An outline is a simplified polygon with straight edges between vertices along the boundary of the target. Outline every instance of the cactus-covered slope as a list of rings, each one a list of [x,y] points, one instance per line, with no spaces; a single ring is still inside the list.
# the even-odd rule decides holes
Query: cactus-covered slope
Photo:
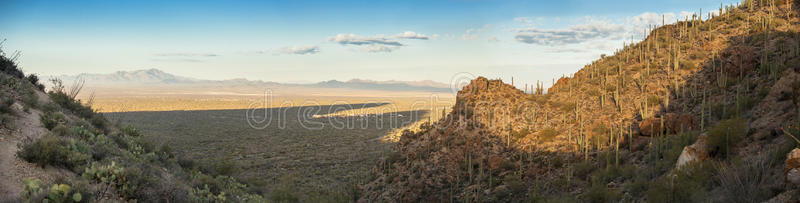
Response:
[[[545,94],[528,94],[498,80],[476,79],[459,92],[456,105],[446,118],[403,135],[394,154],[381,160],[373,170],[374,178],[362,186],[363,200],[410,201],[517,201],[521,200],[570,201],[615,201],[624,200],[658,202],[663,201],[759,201],[791,197],[798,192],[783,182],[784,161],[787,152],[797,146],[788,134],[797,133],[800,57],[800,28],[796,1],[747,0],[739,6],[721,6],[719,16],[689,19],[649,30],[644,41],[624,47],[611,56],[600,58],[569,77],[560,78]],[[679,169],[674,168],[678,156],[691,156],[697,160]],[[703,155],[694,155],[694,148],[703,148]],[[743,179],[743,184],[732,184],[728,181]],[[686,152],[684,147],[702,140]]]

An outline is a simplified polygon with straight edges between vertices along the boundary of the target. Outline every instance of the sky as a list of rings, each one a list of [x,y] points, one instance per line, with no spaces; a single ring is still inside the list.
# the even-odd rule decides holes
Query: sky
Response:
[[[337,79],[343,81],[356,78],[375,80],[430,80],[445,83],[476,76],[509,80],[514,76],[517,87],[543,80],[548,87],[553,78],[573,73],[603,54],[611,54],[628,42],[642,39],[644,30],[650,25],[660,24],[664,15],[668,24],[693,13],[716,11],[723,4],[735,4],[739,1],[721,0],[675,0],[653,1],[629,0],[580,1],[421,0],[391,1],[375,0],[353,1],[278,1],[67,1],[0,0],[0,39],[6,39],[2,46],[5,52],[20,51],[19,63],[25,71],[45,75],[88,73],[109,73],[122,70],[157,69],[180,76],[215,80],[239,78],[290,83],[307,83]]]

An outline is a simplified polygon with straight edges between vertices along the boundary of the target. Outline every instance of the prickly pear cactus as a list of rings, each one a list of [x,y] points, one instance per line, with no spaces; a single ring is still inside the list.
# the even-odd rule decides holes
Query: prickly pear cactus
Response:
[[[22,191],[21,197],[25,199],[27,203],[28,202],[29,202],[31,198],[40,192],[41,192],[41,181],[38,179],[33,179],[27,178],[23,180],[24,186],[23,193]]]

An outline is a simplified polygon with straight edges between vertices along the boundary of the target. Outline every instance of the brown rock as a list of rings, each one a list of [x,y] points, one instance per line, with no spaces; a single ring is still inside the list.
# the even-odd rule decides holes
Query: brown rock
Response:
[[[784,169],[785,180],[789,183],[796,185],[800,185],[800,149],[793,149],[788,155],[785,164],[785,171]]]
[[[662,131],[661,120],[658,118],[647,118],[640,122],[638,125],[640,133],[643,136],[652,136],[658,134]]]
[[[684,148],[676,163],[676,168],[680,168],[689,163],[695,161],[703,161],[709,157],[707,146],[706,144],[708,135],[704,133],[700,135],[695,143],[689,146],[684,147]]]

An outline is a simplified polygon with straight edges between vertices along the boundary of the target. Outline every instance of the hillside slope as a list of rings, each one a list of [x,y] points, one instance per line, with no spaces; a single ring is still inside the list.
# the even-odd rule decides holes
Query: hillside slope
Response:
[[[614,55],[594,61],[570,77],[561,78],[543,95],[541,89],[530,95],[498,80],[476,79],[459,92],[456,105],[446,118],[414,132],[405,132],[394,154],[381,160],[373,170],[374,178],[362,186],[365,196],[360,200],[404,201],[519,201],[523,200],[558,201],[637,201],[660,202],[709,201],[748,202],[800,197],[792,184],[784,184],[785,155],[798,145],[784,131],[798,135],[798,92],[800,88],[800,32],[797,1],[748,0],[737,6],[720,7],[721,15],[703,19],[695,18],[650,30],[643,41],[625,47]],[[685,161],[676,166],[679,157]]]
[[[120,201],[165,202],[220,202],[265,201],[256,191],[225,173],[235,167],[224,162],[211,165],[200,165],[191,160],[175,156],[169,146],[145,141],[137,130],[129,126],[124,127],[111,123],[85,103],[74,98],[81,91],[80,85],[67,87],[59,80],[53,80],[54,85],[46,92],[36,75],[25,75],[17,66],[14,60],[0,50],[0,181],[0,202],[116,202]],[[278,196],[278,200],[288,197]]]

